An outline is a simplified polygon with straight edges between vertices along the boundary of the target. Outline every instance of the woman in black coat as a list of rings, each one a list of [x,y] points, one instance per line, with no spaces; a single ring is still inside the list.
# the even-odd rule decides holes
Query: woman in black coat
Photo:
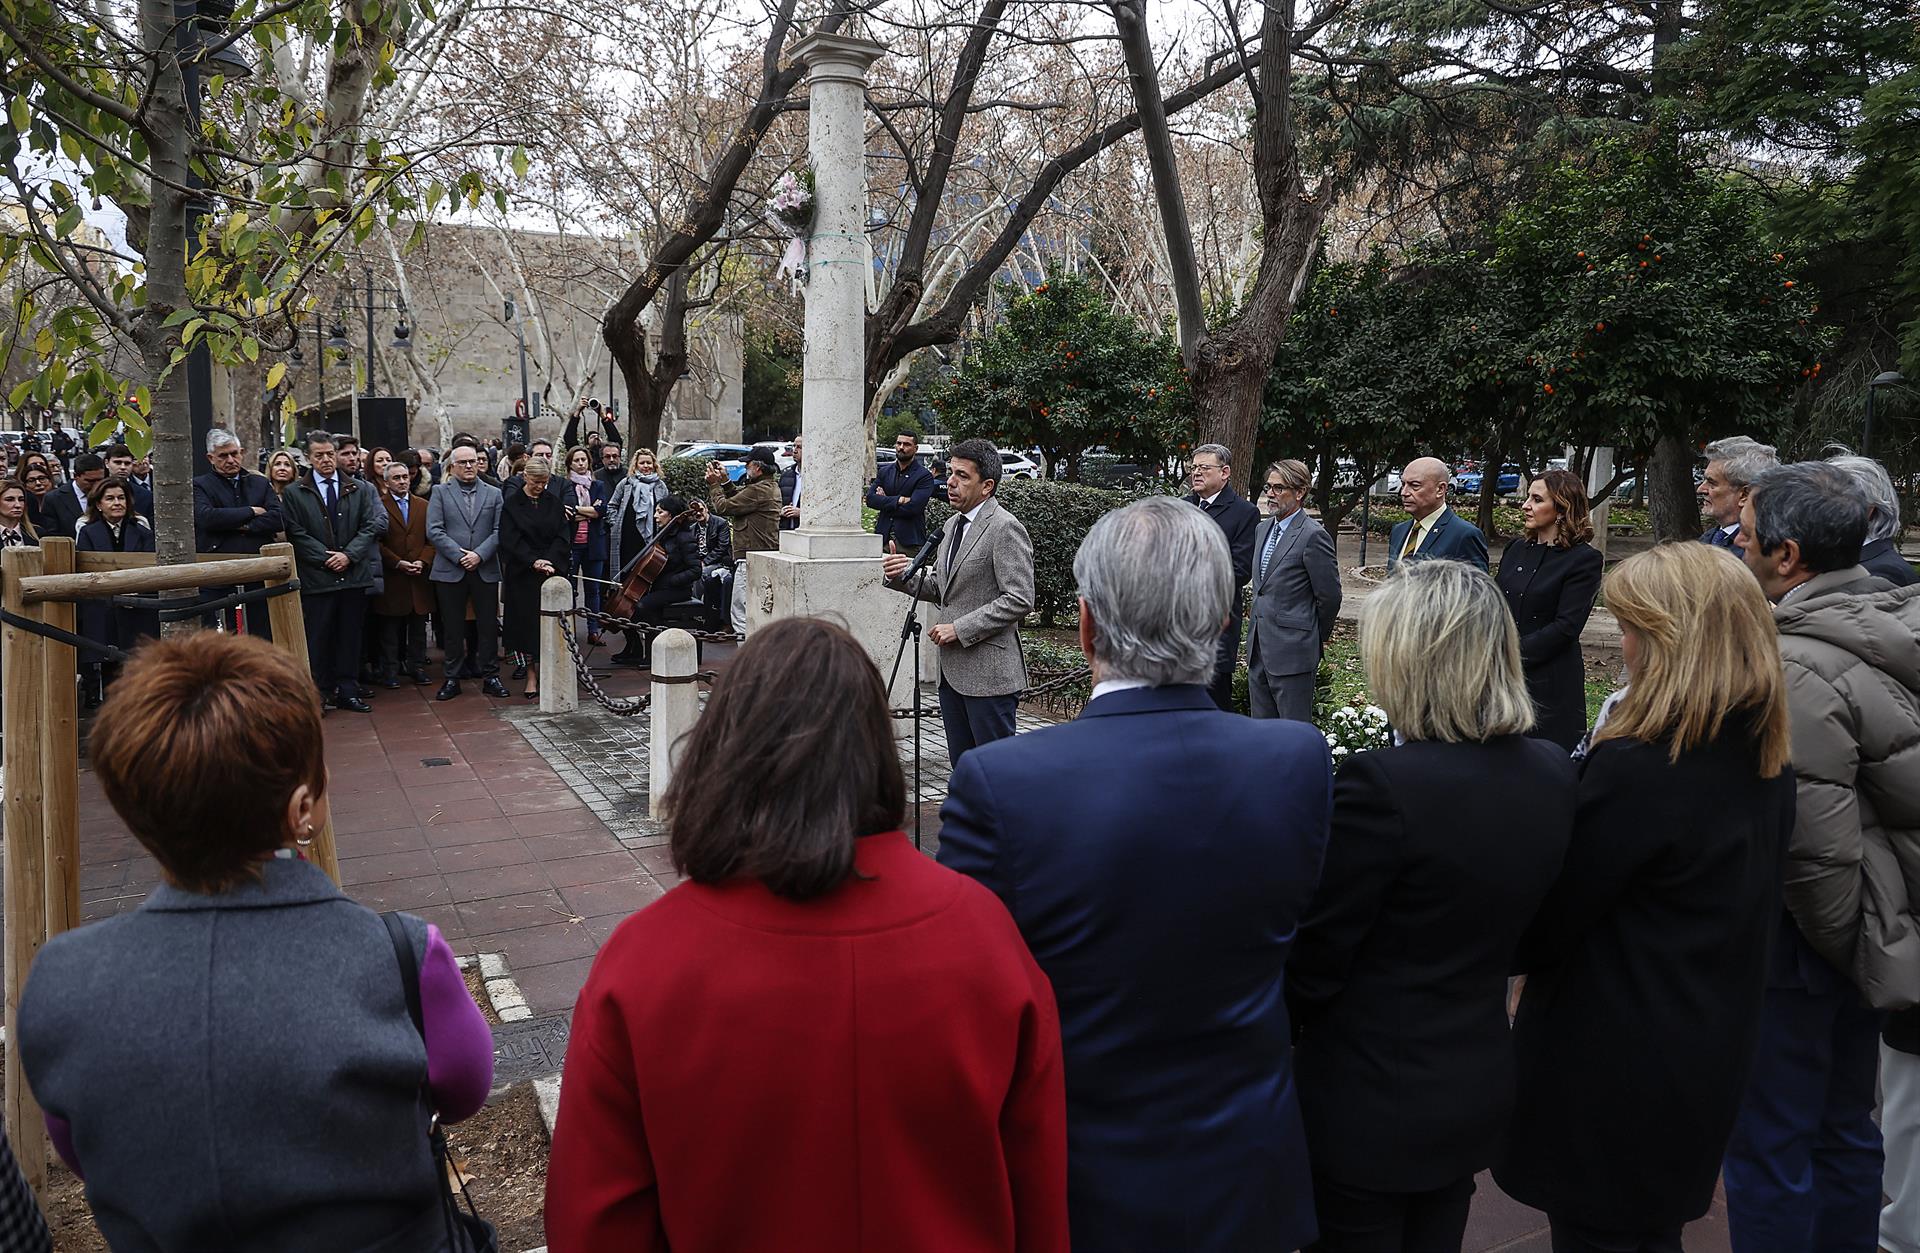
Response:
[[[1514,628],[1490,579],[1461,562],[1406,563],[1361,609],[1361,646],[1370,687],[1405,742],[1352,757],[1337,772],[1329,841],[1320,883],[1287,962],[1285,989],[1296,1032],[1296,1079],[1308,1143],[1320,1237],[1313,1250],[1390,1249],[1435,1253],[1460,1249],[1477,1172],[1493,1164],[1514,1096],[1513,1053],[1506,1008],[1507,980],[1521,934],[1558,874],[1572,825],[1573,764],[1552,746],[1524,735],[1532,721]]]
[[[1527,537],[1506,548],[1496,577],[1519,631],[1521,654],[1528,688],[1539,714],[1533,734],[1571,752],[1586,730],[1585,674],[1580,639],[1601,582],[1603,559],[1590,543],[1593,534],[1586,491],[1580,477],[1564,470],[1548,470],[1531,484],[1522,511]]]
[[[114,476],[101,482],[94,490],[86,517],[77,534],[75,550],[107,552],[155,552],[153,531],[132,506],[133,493],[128,479]],[[126,651],[142,638],[157,638],[161,632],[158,612],[114,607],[106,599],[84,598],[77,603],[76,618],[79,635]],[[84,652],[81,658],[86,680],[83,687],[87,709],[99,707],[108,685],[119,675],[120,663],[101,661],[96,653],[90,660]]]
[[[1629,687],[1596,729],[1578,784],[1573,837],[1564,870],[1521,944],[1518,969],[1528,974],[1515,1026],[1519,1097],[1496,1178],[1510,1196],[1549,1214],[1556,1253],[1598,1249],[1680,1250],[1680,1228],[1707,1212],[1751,1067],[1764,998],[1769,946],[1781,908],[1783,855],[1795,812],[1785,688],[1771,611],[1750,572],[1704,544],[1659,546],[1619,564],[1605,582],[1606,600],[1622,626]]]
[[[547,492],[552,475],[551,466],[543,457],[527,461],[521,486],[505,495],[502,506],[498,550],[502,560],[504,646],[528,666],[526,699],[537,697],[541,587],[547,578],[566,572],[571,554],[570,535],[565,507],[558,495]]]
[[[637,620],[653,624],[661,622],[666,607],[695,599],[702,571],[698,523],[690,516],[681,518],[687,511],[686,501],[677,495],[668,494],[655,506],[655,541],[667,554],[667,563],[661,574],[654,580],[652,590],[638,601],[634,616]]]

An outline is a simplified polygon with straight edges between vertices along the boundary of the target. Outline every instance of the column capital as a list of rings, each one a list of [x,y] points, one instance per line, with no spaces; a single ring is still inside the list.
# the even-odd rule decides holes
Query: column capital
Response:
[[[815,33],[805,37],[791,49],[790,59],[808,68],[809,80],[837,79],[865,84],[867,70],[887,49],[877,42],[848,35]]]

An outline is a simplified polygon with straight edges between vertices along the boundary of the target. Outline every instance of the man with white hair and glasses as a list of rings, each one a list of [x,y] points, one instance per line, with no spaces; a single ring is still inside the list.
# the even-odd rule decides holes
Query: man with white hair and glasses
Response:
[[[941,815],[939,861],[982,882],[1001,897],[1056,992],[1066,1062],[1070,1223],[1076,1248],[1296,1249],[1315,1238],[1311,1182],[1291,1067],[1291,1029],[1280,985],[1293,936],[1316,882],[1328,828],[1332,770],[1325,740],[1304,722],[1246,720],[1217,709],[1206,691],[1234,583],[1229,544],[1216,523],[1185,502],[1161,496],[1136,502],[1100,518],[1076,553],[1080,644],[1092,667],[1093,696],[1078,720],[972,748],[958,764]]]

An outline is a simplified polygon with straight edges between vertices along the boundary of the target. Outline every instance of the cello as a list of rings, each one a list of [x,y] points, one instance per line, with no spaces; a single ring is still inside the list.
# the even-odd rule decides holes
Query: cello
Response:
[[[660,529],[655,538],[628,567],[617,583],[616,590],[608,596],[603,611],[606,616],[630,620],[641,599],[653,589],[654,583],[664,572],[669,559],[661,542],[673,528],[683,525],[695,516],[694,508],[690,507],[669,520],[668,524]]]

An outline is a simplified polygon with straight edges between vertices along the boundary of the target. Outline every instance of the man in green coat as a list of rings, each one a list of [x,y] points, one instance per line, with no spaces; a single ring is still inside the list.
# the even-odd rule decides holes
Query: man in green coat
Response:
[[[709,462],[705,477],[709,490],[709,507],[713,513],[730,518],[732,527],[732,550],[735,560],[730,622],[735,633],[746,634],[746,557],[749,552],[778,551],[782,501],[778,483],[778,466],[770,448],[757,447],[750,449],[745,458],[746,474],[745,483],[734,485],[717,462]]]
[[[306,438],[311,474],[288,486],[281,501],[288,537],[295,551],[311,671],[325,703],[332,708],[371,713],[356,680],[361,653],[366,589],[372,585],[376,535],[376,511],[382,511],[372,486],[340,471],[334,437],[317,431]]]

